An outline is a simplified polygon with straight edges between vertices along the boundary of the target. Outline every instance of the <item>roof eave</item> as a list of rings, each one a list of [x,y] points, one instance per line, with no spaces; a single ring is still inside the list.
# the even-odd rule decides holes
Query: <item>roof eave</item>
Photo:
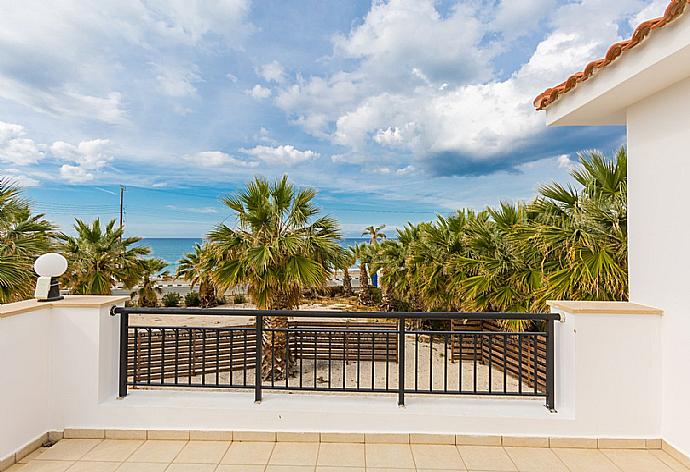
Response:
[[[625,125],[627,107],[679,81],[690,77],[690,19],[690,15],[684,15],[671,25],[656,32],[653,38],[627,52],[625,59],[613,63],[601,70],[587,80],[579,83],[566,94],[561,95],[558,99],[546,106],[547,123],[552,126],[619,125]]]

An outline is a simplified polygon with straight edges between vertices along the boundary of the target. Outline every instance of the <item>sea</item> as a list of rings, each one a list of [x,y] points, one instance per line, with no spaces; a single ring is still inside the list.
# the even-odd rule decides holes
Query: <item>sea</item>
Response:
[[[186,253],[194,251],[194,244],[201,244],[203,240],[200,238],[144,238],[139,244],[150,247],[152,251],[151,256],[163,259],[168,265],[165,270],[172,274],[176,269],[179,261]],[[367,242],[368,238],[345,238],[341,240],[341,246],[347,247],[361,243]]]

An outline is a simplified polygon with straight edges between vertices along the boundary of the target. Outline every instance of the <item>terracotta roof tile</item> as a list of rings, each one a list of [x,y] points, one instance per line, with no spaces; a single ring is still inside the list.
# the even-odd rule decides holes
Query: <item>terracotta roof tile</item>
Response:
[[[604,58],[590,62],[583,71],[575,73],[562,83],[546,90],[537,96],[533,102],[537,110],[543,110],[558,99],[562,95],[573,89],[578,83],[586,81],[599,70],[607,66],[621,56],[623,52],[631,49],[644,41],[652,31],[665,26],[685,13],[690,0],[671,0],[662,17],[657,18],[646,21],[638,26],[633,33],[630,39],[613,44],[608,50]]]

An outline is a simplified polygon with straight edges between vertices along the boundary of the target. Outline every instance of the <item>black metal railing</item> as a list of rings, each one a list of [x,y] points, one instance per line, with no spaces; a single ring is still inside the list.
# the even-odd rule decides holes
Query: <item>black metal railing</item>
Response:
[[[554,322],[560,319],[558,314],[542,313],[354,312],[266,311],[223,309],[114,307],[111,314],[121,316],[119,396],[126,397],[128,388],[176,387],[181,388],[254,389],[256,401],[261,401],[264,390],[395,393],[401,406],[407,394],[483,395],[505,397],[544,397],[549,410],[555,409],[554,372]],[[155,323],[142,316],[130,324],[130,315],[205,315],[223,320],[208,326],[195,326]],[[534,331],[508,332],[500,322],[505,320],[529,320],[534,326]],[[418,320],[441,320],[446,328],[440,330],[420,329]],[[234,321],[249,316],[256,321]]]

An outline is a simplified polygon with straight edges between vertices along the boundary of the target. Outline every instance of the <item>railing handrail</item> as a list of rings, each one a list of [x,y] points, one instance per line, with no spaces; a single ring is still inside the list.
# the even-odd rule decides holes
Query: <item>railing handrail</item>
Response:
[[[368,312],[346,311],[316,311],[282,310],[236,309],[208,308],[185,307],[181,308],[163,307],[159,308],[145,307],[113,307],[110,314],[147,314],[170,315],[186,315],[195,314],[221,316],[260,316],[319,318],[352,318],[425,319],[492,320],[515,320],[560,321],[560,314],[556,313],[497,312]]]

